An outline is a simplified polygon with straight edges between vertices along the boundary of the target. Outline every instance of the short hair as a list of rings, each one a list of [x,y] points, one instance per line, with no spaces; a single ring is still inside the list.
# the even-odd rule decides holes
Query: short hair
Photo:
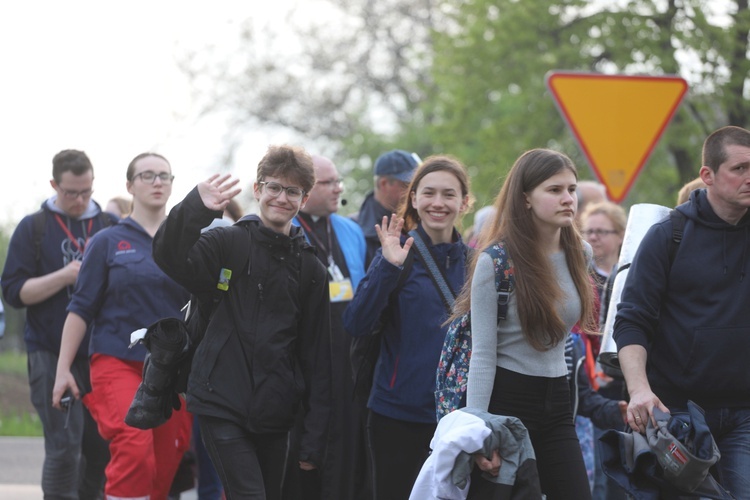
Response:
[[[600,202],[589,204],[581,215],[581,223],[583,224],[586,219],[593,215],[600,214],[606,216],[611,222],[618,235],[624,235],[627,222],[627,216],[624,209],[620,205],[607,201]]]
[[[161,159],[168,164],[171,171],[171,165],[169,161],[162,155],[157,153],[151,152],[145,152],[139,154],[133,158],[130,162],[126,171],[126,181],[132,182],[135,175],[135,168],[138,162],[142,159],[149,157],[155,157]]]
[[[52,161],[53,165],[52,175],[55,182],[59,184],[63,173],[70,172],[76,176],[80,176],[89,171],[93,172],[93,165],[85,152],[72,149],[67,149],[59,152],[54,156]]]
[[[268,148],[266,153],[260,161],[257,170],[257,182],[261,182],[267,177],[281,177],[286,178],[298,183],[305,193],[309,193],[315,182],[315,174],[311,155],[303,148],[298,146],[280,145],[273,145]]]
[[[688,201],[690,195],[694,190],[708,187],[703,181],[701,177],[697,177],[683,185],[678,192],[677,201],[677,205],[680,205]]]
[[[721,164],[727,160],[727,156],[726,147],[730,145],[736,145],[750,148],[750,131],[740,127],[732,126],[726,126],[715,131],[707,137],[704,143],[702,153],[702,165],[709,168],[716,173]]]

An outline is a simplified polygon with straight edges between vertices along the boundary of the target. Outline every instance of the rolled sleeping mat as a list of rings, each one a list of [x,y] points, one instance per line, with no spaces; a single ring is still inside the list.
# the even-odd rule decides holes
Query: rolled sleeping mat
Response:
[[[628,274],[628,269],[631,263],[640,243],[648,230],[652,225],[668,217],[671,209],[660,205],[644,203],[633,205],[630,209],[622,246],[618,262],[607,312],[607,317],[604,329],[602,342],[598,360],[604,372],[611,376],[621,376],[620,366],[617,357],[618,349],[613,337],[613,331],[617,309]]]

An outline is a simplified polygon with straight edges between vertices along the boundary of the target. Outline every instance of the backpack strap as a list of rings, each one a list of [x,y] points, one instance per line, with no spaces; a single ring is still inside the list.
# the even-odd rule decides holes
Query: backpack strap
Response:
[[[35,252],[35,261],[38,263],[41,259],[41,252],[42,242],[45,230],[46,218],[46,212],[43,208],[32,214],[33,232],[34,237],[33,241]]]
[[[409,235],[414,238],[414,247],[425,265],[429,275],[441,296],[445,307],[449,315],[452,313],[453,304],[455,301],[455,295],[449,285],[442,269],[436,263],[432,252],[423,239],[416,229],[408,232]]]
[[[673,264],[678,248],[683,236],[686,219],[685,215],[678,210],[672,209],[670,212],[670,218],[672,225],[672,237],[669,242],[669,247],[668,252],[669,258],[669,270]]]
[[[508,255],[503,243],[501,242],[492,245],[486,251],[492,259],[495,270],[495,282],[498,295],[497,299],[498,307],[497,315],[498,321],[507,319],[510,295],[514,287],[514,281],[512,261]]]

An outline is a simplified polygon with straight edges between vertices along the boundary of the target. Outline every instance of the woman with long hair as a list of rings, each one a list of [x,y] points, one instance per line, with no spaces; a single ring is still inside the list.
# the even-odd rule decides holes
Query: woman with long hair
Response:
[[[105,498],[159,500],[167,498],[173,478],[183,455],[189,446],[191,418],[182,405],[165,424],[150,430],[142,430],[126,425],[124,419],[142,379],[146,348],[140,344],[129,348],[131,332],[147,326],[164,317],[183,318],[181,309],[189,298],[188,292],[162,272],[152,258],[153,237],[166,215],[166,205],[172,191],[173,176],[169,162],[157,153],[143,153],[133,158],[126,172],[126,189],[133,197],[132,212],[116,225],[96,234],[87,245],[64,327],[53,395],[53,405],[60,409],[62,396],[68,391],[77,399],[83,396],[83,402],[90,411],[103,438],[110,442],[111,459],[106,469]],[[92,391],[84,396],[69,368],[89,326],[92,330],[89,348]]]
[[[374,500],[400,500],[408,498],[415,480],[430,451],[430,442],[436,428],[434,392],[435,388],[435,373],[447,327],[448,310],[422,259],[415,253],[410,265],[407,260],[415,239],[407,234],[414,229],[424,242],[449,287],[455,294],[461,290],[465,276],[466,247],[455,227],[457,220],[470,206],[469,180],[465,167],[456,159],[446,156],[431,156],[419,166],[410,184],[406,202],[388,223],[386,217],[376,229],[381,245],[344,315],[344,326],[353,337],[370,334],[378,321],[382,321],[382,340],[368,405],[368,445],[373,464]]]
[[[472,349],[467,390],[467,406],[487,411],[493,414],[518,417],[528,430],[535,452],[542,491],[550,499],[581,499],[592,498],[574,425],[564,350],[565,340],[574,324],[579,321],[585,331],[596,331],[593,291],[588,272],[590,251],[575,228],[577,171],[571,160],[562,153],[545,149],[533,149],[522,154],[512,167],[494,204],[496,213],[483,232],[470,268],[469,278],[456,304],[453,315],[461,315],[470,309],[472,320]],[[503,246],[507,257],[511,260],[515,286],[511,294],[506,320],[497,322],[497,298],[493,260],[485,250],[495,244]],[[478,456],[477,461],[481,469],[497,471],[496,454],[491,461]]]

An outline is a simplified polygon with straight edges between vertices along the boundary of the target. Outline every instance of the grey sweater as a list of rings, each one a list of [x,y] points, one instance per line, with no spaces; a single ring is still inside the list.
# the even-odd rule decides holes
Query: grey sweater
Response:
[[[546,351],[538,351],[529,344],[523,334],[518,315],[515,293],[511,293],[507,318],[497,323],[497,295],[493,262],[488,254],[482,253],[478,260],[473,277],[471,293],[472,350],[467,389],[467,406],[487,411],[493,387],[497,366],[525,375],[552,378],[566,376],[567,368],[564,357],[564,341]],[[564,300],[558,306],[558,311],[569,332],[580,317],[581,303],[566,262],[564,252],[560,251],[550,256],[560,288],[565,292]]]

